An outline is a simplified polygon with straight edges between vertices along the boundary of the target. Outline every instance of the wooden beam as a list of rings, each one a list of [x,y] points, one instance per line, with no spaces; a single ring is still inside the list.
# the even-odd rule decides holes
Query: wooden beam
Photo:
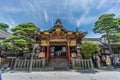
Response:
[[[49,46],[47,46],[47,52],[46,59],[47,57],[46,61],[48,64],[49,60],[49,52],[50,54],[49,50]]]
[[[70,45],[67,45],[67,53],[68,59],[68,63],[70,63]]]

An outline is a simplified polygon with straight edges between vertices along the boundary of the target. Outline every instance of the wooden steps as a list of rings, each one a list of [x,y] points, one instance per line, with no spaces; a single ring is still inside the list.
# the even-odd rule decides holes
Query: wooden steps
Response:
[[[66,57],[54,57],[56,58],[51,58],[47,66],[46,65],[46,69],[55,70],[59,71],[60,69],[60,71],[63,70],[61,71],[68,70],[68,61]]]

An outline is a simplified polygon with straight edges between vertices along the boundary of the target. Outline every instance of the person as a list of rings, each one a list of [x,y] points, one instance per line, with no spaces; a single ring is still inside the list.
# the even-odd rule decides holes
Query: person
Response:
[[[97,61],[96,54],[93,54],[92,60],[93,60],[94,67],[96,68],[97,66]]]
[[[115,58],[113,60],[114,67],[117,69],[119,66],[119,62],[120,64],[119,59],[116,55]]]
[[[101,67],[100,63],[100,59],[98,55],[96,56],[97,60],[96,62],[97,64],[97,68],[100,68]]]
[[[2,59],[0,55],[0,65],[2,63]]]
[[[60,56],[61,55],[61,51],[58,51],[57,54],[57,56]]]
[[[98,53],[96,51],[95,56],[95,64],[96,68],[100,68],[100,59]]]
[[[0,71],[0,80],[2,80],[1,72],[1,68]]]
[[[111,60],[109,56],[107,56],[106,59],[106,64],[111,71],[112,69]]]
[[[114,68],[114,62],[113,61],[115,57],[112,55],[110,55],[111,63],[111,64]]]
[[[102,55],[102,66],[106,66],[106,59],[104,55]]]

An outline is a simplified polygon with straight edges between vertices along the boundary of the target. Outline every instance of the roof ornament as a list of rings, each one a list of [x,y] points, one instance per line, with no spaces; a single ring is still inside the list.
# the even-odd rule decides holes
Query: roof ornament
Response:
[[[55,23],[56,26],[61,26],[62,24],[60,19],[57,19]]]

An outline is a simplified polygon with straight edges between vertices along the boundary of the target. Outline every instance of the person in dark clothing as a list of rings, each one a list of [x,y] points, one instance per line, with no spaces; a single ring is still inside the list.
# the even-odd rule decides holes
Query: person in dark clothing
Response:
[[[92,60],[95,68],[97,67],[97,59],[96,54],[93,54]]]
[[[106,66],[106,59],[104,55],[102,55],[102,66]]]
[[[114,68],[117,68],[115,69],[119,68],[119,66],[120,62],[118,56],[115,56],[113,60]]]

